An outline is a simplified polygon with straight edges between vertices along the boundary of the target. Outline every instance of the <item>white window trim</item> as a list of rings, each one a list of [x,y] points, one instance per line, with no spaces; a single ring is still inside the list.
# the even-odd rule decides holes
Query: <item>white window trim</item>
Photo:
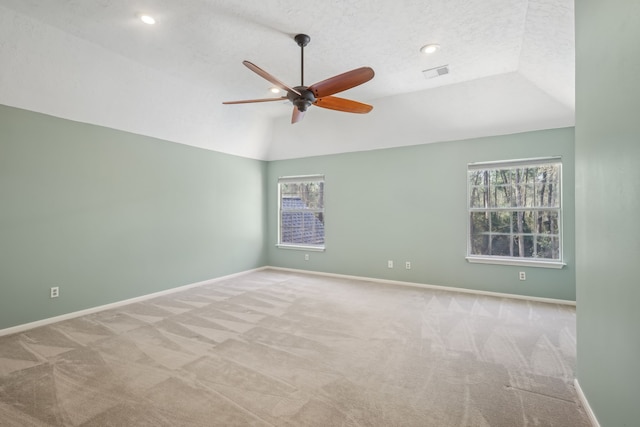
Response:
[[[482,162],[476,162],[467,164],[467,231],[466,235],[467,245],[467,256],[464,258],[470,263],[519,266],[526,267],[532,267],[556,269],[561,269],[565,266],[563,245],[564,239],[564,223],[563,219],[564,215],[564,194],[562,164],[562,160],[561,156],[548,157]],[[560,189],[559,226],[559,242],[560,260],[552,260],[536,258],[503,257],[480,255],[471,255],[470,238],[471,233],[469,215],[471,211],[469,206],[470,188],[468,172],[472,170],[491,168],[496,169],[522,166],[534,164],[549,164],[552,163],[560,163],[560,171],[559,181]]]
[[[567,264],[562,261],[536,259],[534,258],[529,259],[527,258],[507,258],[499,257],[477,256],[467,256],[466,259],[469,263],[505,265],[509,265],[527,267],[535,267],[555,269],[561,269]]]
[[[300,250],[315,252],[324,252],[325,250],[325,246],[313,245],[301,245],[289,244],[277,243],[275,246],[281,249]]]
[[[321,252],[325,251],[326,239],[326,233],[325,236],[325,245],[314,245],[294,244],[280,243],[281,235],[281,222],[282,218],[281,211],[281,201],[280,184],[290,182],[298,182],[325,181],[325,176],[321,173],[316,175],[309,175],[287,176],[279,177],[277,181],[277,198],[278,202],[277,211],[277,238],[278,242],[274,245],[278,248],[290,250],[300,250],[317,252]],[[323,213],[325,204],[323,199]]]

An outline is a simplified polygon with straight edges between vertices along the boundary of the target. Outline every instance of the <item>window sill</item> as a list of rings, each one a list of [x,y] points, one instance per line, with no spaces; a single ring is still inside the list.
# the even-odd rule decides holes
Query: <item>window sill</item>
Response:
[[[309,246],[301,245],[281,244],[276,244],[276,248],[277,247],[281,249],[297,250],[310,251],[321,252],[325,251],[325,247],[323,246]]]
[[[566,264],[561,261],[539,260],[531,260],[516,258],[481,257],[466,257],[466,260],[471,263],[490,264],[507,265],[529,267],[534,267],[556,269],[562,269]]]

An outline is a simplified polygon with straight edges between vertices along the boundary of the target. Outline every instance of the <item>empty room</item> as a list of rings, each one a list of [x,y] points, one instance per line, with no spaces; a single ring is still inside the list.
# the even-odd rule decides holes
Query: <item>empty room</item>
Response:
[[[640,3],[626,0],[390,0],[317,2],[288,0],[94,1],[0,0],[0,426],[577,426],[630,427],[639,425],[640,276],[640,83]]]

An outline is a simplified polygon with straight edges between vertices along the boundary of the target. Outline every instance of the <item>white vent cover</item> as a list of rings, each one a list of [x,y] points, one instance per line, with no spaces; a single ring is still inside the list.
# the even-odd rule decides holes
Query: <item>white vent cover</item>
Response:
[[[423,74],[425,78],[429,79],[442,76],[448,74],[449,74],[449,69],[448,64],[444,65],[422,71]]]

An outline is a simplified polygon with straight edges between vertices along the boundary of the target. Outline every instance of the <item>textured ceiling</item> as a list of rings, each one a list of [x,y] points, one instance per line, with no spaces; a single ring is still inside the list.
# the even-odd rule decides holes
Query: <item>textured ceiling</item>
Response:
[[[0,0],[0,103],[251,158],[275,159],[439,141],[574,125],[574,71],[573,0],[342,0],[320,1],[298,0],[184,0]],[[291,37],[300,31],[311,35],[311,42],[305,50],[305,84],[310,84],[360,66],[371,66],[377,74],[372,81],[339,95],[373,104],[374,110],[368,117],[312,108],[301,123],[289,125],[292,106],[284,102],[244,105],[221,105],[226,100],[268,97],[270,84],[243,66],[241,60],[250,60],[293,87],[300,83],[300,50]],[[451,74],[426,80],[421,70],[447,64]],[[429,57],[418,51],[426,43],[439,43],[443,48]],[[152,14],[159,23],[146,27],[135,16],[143,11]],[[383,123],[406,137],[378,137]],[[342,128],[345,134],[369,134],[370,138],[353,138],[340,142]],[[329,143],[320,144],[323,131],[331,135]]]

